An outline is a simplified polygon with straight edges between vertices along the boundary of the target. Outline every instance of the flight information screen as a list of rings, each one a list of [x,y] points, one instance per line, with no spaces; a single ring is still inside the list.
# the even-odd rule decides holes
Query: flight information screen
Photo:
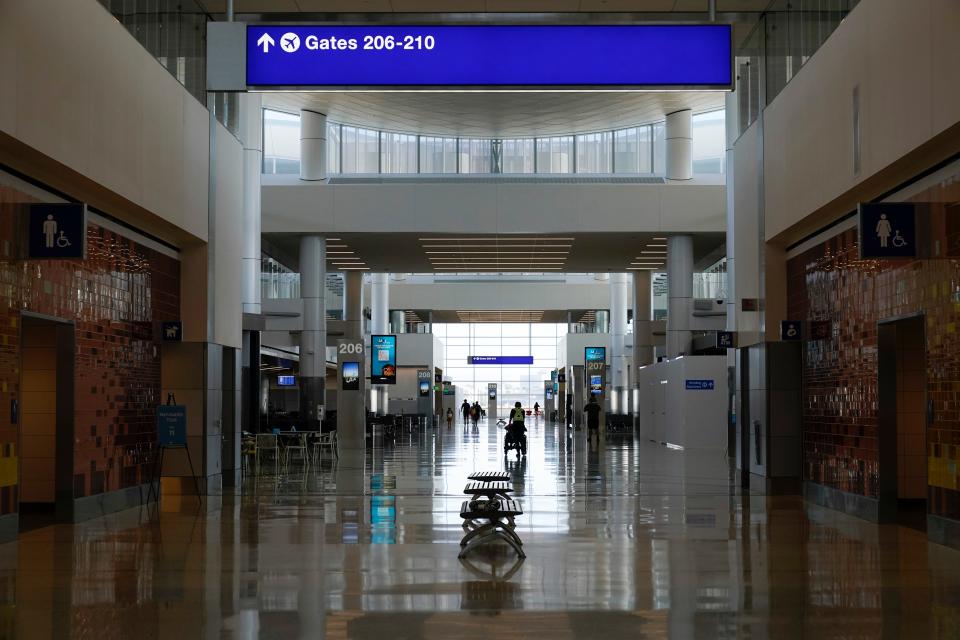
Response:
[[[246,37],[246,71],[248,86],[330,87],[345,88],[383,87],[546,88],[731,89],[733,84],[731,25],[693,25],[514,25],[424,26],[368,25],[358,26],[248,25]]]

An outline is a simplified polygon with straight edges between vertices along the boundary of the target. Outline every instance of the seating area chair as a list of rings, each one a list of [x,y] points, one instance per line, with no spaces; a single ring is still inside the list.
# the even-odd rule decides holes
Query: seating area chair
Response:
[[[301,461],[305,466],[309,466],[310,461],[307,451],[306,433],[287,433],[280,436],[283,440],[282,452],[281,450],[283,467],[285,471],[289,469],[290,463],[295,454],[299,457]]]
[[[262,470],[261,457],[268,454],[272,454],[275,466],[279,465],[280,455],[276,434],[260,433],[256,435],[254,456],[256,472],[259,476]]]
[[[332,431],[319,434],[310,442],[311,454],[314,463],[318,463],[324,447],[330,449],[334,457],[338,457],[337,436],[337,431]]]

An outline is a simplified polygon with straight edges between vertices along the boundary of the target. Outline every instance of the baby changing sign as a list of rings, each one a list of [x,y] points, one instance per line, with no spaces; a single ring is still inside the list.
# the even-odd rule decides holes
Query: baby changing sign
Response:
[[[64,204],[29,204],[28,236],[28,259],[83,259],[85,255],[86,225],[86,206],[81,203],[68,203]]]
[[[860,203],[859,208],[859,235],[860,257],[864,259],[871,258],[877,259],[890,258],[917,258],[917,224],[916,205],[912,203]]]

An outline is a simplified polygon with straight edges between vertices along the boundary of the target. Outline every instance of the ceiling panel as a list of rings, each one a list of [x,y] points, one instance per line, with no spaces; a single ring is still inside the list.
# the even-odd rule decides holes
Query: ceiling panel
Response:
[[[437,257],[441,256],[456,264],[444,265],[445,270],[459,272],[620,272],[664,265],[665,256],[662,252],[663,236],[655,233],[582,233],[551,235],[545,233],[523,235],[531,240],[519,241],[516,236],[471,234],[452,236],[448,234],[429,235],[413,233],[349,233],[337,235],[337,241],[329,240],[328,245],[345,245],[338,250],[350,251],[346,258],[336,259],[329,252],[336,250],[328,247],[328,269],[333,270],[350,265],[365,271],[411,273],[439,272]],[[709,266],[724,254],[725,234],[719,233],[694,233],[694,258],[698,268]],[[300,234],[266,233],[267,245],[275,247],[289,257],[298,256]],[[427,250],[452,252],[445,254],[426,254]],[[424,244],[441,246],[436,249],[425,249]],[[568,245],[564,247],[545,247],[549,244]]]
[[[334,121],[385,130],[439,135],[476,137],[553,135],[613,129],[661,120],[665,114],[683,108],[691,108],[696,112],[722,108],[724,104],[724,92],[642,92],[568,93],[554,92],[532,93],[476,92],[447,93],[427,92],[270,92],[263,95],[263,106],[293,112],[306,108],[321,111]]]
[[[350,13],[374,12],[378,13],[395,12],[399,13],[416,12],[444,13],[481,12],[527,13],[531,12],[554,13],[585,12],[631,12],[635,13],[662,12],[707,12],[709,0],[235,0],[235,13],[345,12]],[[764,10],[771,0],[717,0],[717,12],[756,12]],[[226,0],[197,0],[209,13],[224,13],[226,8]]]

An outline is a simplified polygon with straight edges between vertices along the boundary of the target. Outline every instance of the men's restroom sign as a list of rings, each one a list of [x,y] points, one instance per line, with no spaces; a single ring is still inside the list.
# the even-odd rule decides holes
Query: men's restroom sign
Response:
[[[860,257],[865,259],[872,258],[878,259],[889,258],[917,258],[916,205],[911,203],[860,203],[859,208],[859,235]]]
[[[67,204],[29,204],[28,239],[28,259],[81,259],[85,258],[86,232],[86,205],[71,203]]]

